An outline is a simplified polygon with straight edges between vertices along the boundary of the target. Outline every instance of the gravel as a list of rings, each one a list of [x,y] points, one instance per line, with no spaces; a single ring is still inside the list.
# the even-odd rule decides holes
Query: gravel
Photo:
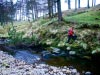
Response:
[[[60,67],[51,66],[46,64],[41,63],[43,64],[34,63],[36,64],[28,64],[25,62],[21,60],[19,60],[10,55],[9,56],[6,52],[0,51],[0,75],[79,75],[81,74],[77,71],[78,70],[74,68],[72,69],[71,67],[71,69],[66,66]]]

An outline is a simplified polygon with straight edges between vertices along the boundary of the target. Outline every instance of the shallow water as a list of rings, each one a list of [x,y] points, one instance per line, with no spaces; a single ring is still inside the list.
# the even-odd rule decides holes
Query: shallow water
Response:
[[[19,50],[15,53],[14,57],[17,59],[22,60],[29,64],[32,64],[37,62],[41,60],[41,56],[40,56],[37,54],[33,54],[30,52],[26,50]]]
[[[16,49],[16,54],[15,52],[13,56],[17,59],[22,60],[29,64],[39,63],[37,62],[42,63],[44,63],[55,66],[61,66],[59,67],[64,66],[72,66],[77,69],[80,73],[85,72],[83,71],[88,72],[86,71],[92,72],[93,75],[100,75],[100,70],[99,72],[100,68],[100,64],[99,66],[100,62],[98,58],[100,57],[100,55],[95,57],[95,58],[92,59],[94,60],[89,60],[77,58],[78,57],[68,56],[70,57],[64,56],[60,56],[48,57],[48,55],[46,60],[40,60],[43,59],[41,55],[40,57],[41,52],[40,54],[34,53],[30,51],[27,49],[28,50],[19,49],[17,51]]]
[[[99,70],[100,68],[99,63],[95,63],[94,61],[90,60],[81,59],[72,57],[73,58],[61,57],[55,57],[53,58],[52,58],[48,60],[46,60],[46,63],[50,65],[57,66],[72,66],[78,70],[81,74],[82,75],[84,75],[81,73],[86,72],[91,72],[92,74],[93,75],[100,75],[100,71]]]

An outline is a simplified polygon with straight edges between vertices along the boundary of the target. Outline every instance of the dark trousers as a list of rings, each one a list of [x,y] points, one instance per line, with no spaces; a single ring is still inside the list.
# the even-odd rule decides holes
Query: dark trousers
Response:
[[[77,38],[77,36],[76,35],[72,36],[73,35],[68,35],[68,39],[67,43],[69,43],[71,39],[74,40],[78,39]]]

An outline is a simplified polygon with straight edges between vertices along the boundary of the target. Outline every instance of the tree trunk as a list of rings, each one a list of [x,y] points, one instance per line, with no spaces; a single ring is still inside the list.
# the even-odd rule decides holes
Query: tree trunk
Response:
[[[3,17],[4,13],[3,8],[4,10],[2,3],[0,6],[0,21],[2,26],[3,24]]]
[[[22,8],[22,18],[23,22],[24,20],[25,11],[24,13],[25,8],[25,4],[24,6],[25,2],[26,1],[22,0],[22,4],[21,2]]]
[[[77,0],[75,0],[75,10],[77,10]]]
[[[56,5],[56,1],[54,4],[54,11],[56,14],[56,10],[57,6]]]
[[[11,15],[11,23],[13,27],[13,12],[12,14],[13,10],[13,2],[14,1],[10,0],[11,4],[11,10],[10,8],[11,13],[10,11]]]
[[[34,10],[32,6],[32,19],[34,22]]]
[[[72,9],[71,8],[70,0],[68,0],[68,9]]]
[[[87,0],[87,8],[90,8],[89,1],[90,0]]]
[[[48,11],[49,14],[50,19],[51,18],[53,14],[53,0],[48,0],[48,7],[49,13]]]
[[[62,18],[61,6],[61,1],[59,0],[57,0],[57,4],[58,12],[58,22],[61,22]]]
[[[22,20],[21,16],[22,18],[21,7],[21,0],[20,3],[20,21]]]
[[[38,16],[37,4],[35,2],[35,6],[34,4],[35,8],[34,6],[35,12],[35,20],[37,20]]]
[[[94,5],[94,0],[92,0],[92,8]]]
[[[80,0],[78,0],[78,8],[80,8]]]

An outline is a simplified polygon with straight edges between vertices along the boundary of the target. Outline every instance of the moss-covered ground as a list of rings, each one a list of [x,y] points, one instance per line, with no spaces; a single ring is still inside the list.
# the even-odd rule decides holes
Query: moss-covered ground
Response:
[[[35,42],[35,44],[43,44],[48,45],[54,47],[66,48],[69,47],[78,51],[84,50],[84,51],[91,53],[95,53],[100,51],[100,48],[99,43],[100,45],[99,41],[100,37],[99,31],[100,33],[100,13],[99,9],[97,9],[93,11],[93,8],[92,10],[88,9],[88,10],[81,13],[80,13],[72,12],[71,15],[70,16],[66,15],[63,16],[63,21],[60,23],[58,23],[57,18],[49,19],[50,18],[40,19],[34,22],[22,21],[24,22],[14,22],[14,24],[13,26],[15,30],[15,32],[11,31],[12,27],[11,24],[5,25],[4,27],[0,26],[0,37],[10,37],[14,41],[15,39],[18,44],[18,42],[21,43],[19,42],[31,43]],[[74,31],[75,29],[75,33],[77,36],[77,40],[73,41],[71,44],[67,43],[66,44],[67,38],[67,33],[68,29],[72,26],[76,27],[75,28]],[[14,39],[12,38],[13,36],[14,38]],[[73,13],[73,16],[72,14]],[[13,33],[15,34],[12,34]]]

